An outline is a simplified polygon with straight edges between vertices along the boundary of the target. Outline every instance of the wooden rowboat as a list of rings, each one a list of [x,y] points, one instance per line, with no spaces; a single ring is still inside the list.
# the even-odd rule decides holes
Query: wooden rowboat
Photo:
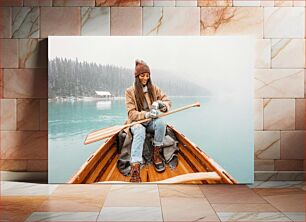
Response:
[[[220,183],[229,184],[236,184],[237,182],[234,178],[205,153],[182,134],[171,126],[168,126],[174,133],[179,143],[178,164],[175,169],[170,169],[167,165],[165,171],[161,173],[157,173],[152,164],[144,166],[141,170],[141,176],[143,183],[184,183],[207,184],[216,184]],[[117,167],[118,154],[117,153],[116,141],[117,133],[108,140],[94,153],[87,160],[76,173],[68,182],[74,184],[103,182],[104,183],[120,183],[129,182],[130,178],[129,176],[125,176],[121,174]]]

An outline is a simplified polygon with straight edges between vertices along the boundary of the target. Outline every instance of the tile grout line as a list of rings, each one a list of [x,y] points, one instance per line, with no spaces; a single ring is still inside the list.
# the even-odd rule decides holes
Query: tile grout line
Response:
[[[215,213],[220,222],[222,222],[222,221],[215,209],[213,207],[211,203],[208,198],[207,198],[205,194],[200,187],[200,185],[197,185],[205,199],[206,199],[211,207]],[[205,185],[207,184],[203,184],[201,185]]]
[[[288,216],[275,206],[273,205],[263,197],[255,191],[253,189],[249,188],[253,192],[256,194],[268,204],[270,205],[277,210],[277,213],[279,213],[283,216],[291,221],[294,221],[290,219]],[[201,188],[199,188],[201,191],[203,195],[207,200],[211,206],[211,207],[214,211],[221,222],[222,222],[222,220],[211,204],[211,203],[207,197],[205,195]],[[274,212],[259,212],[256,211],[252,212],[248,212],[251,213],[276,213]],[[234,213],[247,213],[245,212],[231,212]]]
[[[159,192],[160,188],[158,184],[156,184],[158,192],[159,200],[160,204],[160,208],[161,212],[162,220],[164,222],[164,218],[163,213],[161,200],[160,191]]]
[[[248,189],[252,190],[253,194],[254,193],[268,204],[269,204],[274,207],[274,206],[265,199],[259,194],[254,190],[251,188]]]
[[[102,210],[104,206],[105,202],[107,198],[107,197],[111,191],[111,189],[113,185],[111,185],[108,191],[106,196],[105,197],[104,201],[99,212],[96,219],[97,222],[99,218]]]
[[[253,192],[257,194],[259,196],[265,201],[266,201],[266,203],[270,204],[272,207],[276,209],[278,213],[279,213],[290,220],[291,222],[292,220],[290,218],[285,215],[282,211],[267,200],[261,195],[255,191],[253,189]]]

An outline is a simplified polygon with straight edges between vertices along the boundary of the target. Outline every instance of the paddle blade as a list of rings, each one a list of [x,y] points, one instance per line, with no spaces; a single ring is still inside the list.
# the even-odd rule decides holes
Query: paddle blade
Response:
[[[196,102],[194,105],[194,107],[200,107],[200,102]]]
[[[87,136],[84,142],[85,145],[98,141],[103,139],[108,138],[121,131],[121,130],[125,128],[122,126],[115,126],[111,127],[105,128],[89,133]]]

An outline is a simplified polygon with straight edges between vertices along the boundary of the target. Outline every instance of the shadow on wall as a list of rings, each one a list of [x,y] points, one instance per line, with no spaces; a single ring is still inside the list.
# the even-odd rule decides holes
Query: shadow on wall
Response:
[[[29,182],[41,182],[46,183],[48,176],[48,126],[48,110],[47,106],[48,88],[48,76],[47,67],[48,55],[47,51],[48,39],[39,40],[35,39],[21,39],[19,47],[19,56],[18,65],[19,69],[6,69],[4,73],[0,68],[0,79],[0,98],[11,99],[16,99],[16,116],[14,125],[14,129],[7,130],[5,127],[1,133],[1,172],[2,170],[1,179],[5,180]],[[5,113],[13,110],[5,110]],[[6,121],[0,118],[0,122]]]

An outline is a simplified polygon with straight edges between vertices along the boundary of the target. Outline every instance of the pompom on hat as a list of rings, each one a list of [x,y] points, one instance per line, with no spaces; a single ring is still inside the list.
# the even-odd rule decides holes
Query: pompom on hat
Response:
[[[150,69],[148,65],[142,60],[138,60],[138,58],[135,62],[135,77],[136,77],[141,74],[144,73],[149,73],[150,75]]]

